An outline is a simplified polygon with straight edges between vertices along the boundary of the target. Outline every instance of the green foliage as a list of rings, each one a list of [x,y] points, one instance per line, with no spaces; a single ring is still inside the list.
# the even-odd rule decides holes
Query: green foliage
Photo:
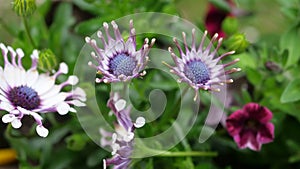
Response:
[[[282,94],[280,100],[283,103],[294,102],[300,100],[300,79],[295,79],[289,83]]]
[[[250,102],[256,102],[268,107],[273,113],[272,122],[275,126],[275,139],[273,143],[263,145],[261,152],[253,152],[249,150],[240,150],[227,132],[225,126],[219,125],[211,138],[201,145],[198,141],[199,134],[205,122],[210,106],[211,96],[209,92],[199,92],[201,103],[197,118],[191,130],[183,140],[169,151],[174,152],[203,151],[215,151],[219,155],[215,157],[193,157],[189,156],[179,157],[149,157],[141,159],[133,159],[132,168],[145,169],[219,169],[223,168],[232,169],[268,168],[272,169],[291,168],[300,168],[300,137],[297,133],[300,129],[300,81],[299,77],[300,63],[300,0],[292,0],[263,1],[257,0],[235,0],[236,7],[250,11],[251,15],[240,17],[227,17],[223,22],[222,29],[227,35],[224,39],[224,43],[220,48],[220,53],[236,50],[236,54],[227,57],[223,63],[227,63],[236,58],[241,60],[233,66],[243,69],[240,73],[229,76],[234,80],[234,84],[228,84],[226,116]],[[94,33],[101,27],[103,22],[109,22],[130,14],[145,12],[157,12],[171,14],[185,18],[203,29],[206,10],[199,10],[209,2],[221,9],[228,12],[232,9],[226,0],[211,0],[203,2],[176,0],[143,1],[139,0],[87,0],[57,1],[47,0],[36,4],[35,0],[14,0],[13,9],[20,16],[15,23],[6,18],[5,14],[0,13],[0,36],[7,35],[11,38],[2,43],[23,49],[26,57],[23,58],[24,67],[29,68],[31,64],[30,54],[34,48],[40,51],[39,69],[45,72],[56,70],[59,62],[66,62],[70,70],[67,75],[71,75],[78,56],[85,43],[84,38]],[[6,147],[10,147],[17,150],[18,168],[23,169],[94,169],[102,167],[102,159],[111,158],[111,153],[99,147],[99,141],[87,135],[79,122],[89,121],[100,113],[96,109],[100,109],[103,116],[113,127],[115,116],[109,116],[109,110],[106,104],[112,84],[95,84],[81,83],[80,85],[87,93],[88,105],[95,104],[89,100],[96,94],[97,106],[90,117],[78,120],[77,115],[71,113],[65,116],[58,116],[46,113],[43,117],[50,132],[48,138],[40,138],[36,136],[35,127],[29,123],[19,130],[11,130],[10,126],[1,127],[1,131],[6,128],[5,136],[1,140]],[[166,72],[153,69],[147,69],[147,75],[141,79],[134,79],[128,85],[130,93],[129,98],[135,109],[139,111],[145,111],[151,109],[151,93],[155,88],[163,91],[167,100],[164,111],[158,118],[136,131],[137,135],[142,138],[154,136],[169,128],[174,122],[178,115],[181,101],[178,82]],[[147,37],[156,37],[157,41],[155,48],[166,49],[170,46],[171,38],[160,35],[148,33]],[[161,24],[162,20],[157,20],[153,26],[147,21],[154,18],[145,18],[142,22],[134,23],[136,28],[150,27],[154,30]],[[276,25],[269,14],[270,10],[281,14],[277,19],[283,24]],[[139,48],[143,43],[143,37],[137,37],[137,44]],[[197,15],[197,22],[189,18],[191,14]],[[152,144],[158,149],[162,146],[157,141]],[[181,128],[177,126],[177,132],[174,137],[180,135]],[[188,118],[183,118],[184,123],[191,124]],[[123,31],[121,35],[128,36],[129,32]],[[174,27],[170,25],[169,32],[174,31]],[[249,41],[254,35],[258,36],[253,41]],[[186,25],[180,25],[175,29],[180,29]],[[64,76],[57,81],[65,81]],[[271,32],[272,28],[281,28]],[[0,62],[3,66],[2,54]],[[23,23],[27,21],[27,28]],[[1,115],[7,113],[3,111]]]

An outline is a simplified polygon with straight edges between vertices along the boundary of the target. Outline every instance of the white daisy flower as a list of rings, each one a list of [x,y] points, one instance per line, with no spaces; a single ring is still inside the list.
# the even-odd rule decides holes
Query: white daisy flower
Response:
[[[22,49],[14,49],[1,43],[0,46],[4,60],[4,69],[0,66],[0,109],[9,112],[2,117],[2,121],[5,123],[11,123],[13,128],[20,128],[22,125],[22,118],[26,115],[33,117],[37,124],[36,131],[39,136],[44,137],[48,135],[49,131],[44,127],[42,122],[43,118],[40,114],[51,112],[57,112],[61,115],[66,115],[69,111],[76,112],[76,110],[70,106],[84,106],[84,101],[86,101],[86,94],[81,88],[77,87],[72,91],[66,92],[62,92],[61,89],[68,85],[72,86],[78,84],[78,78],[75,76],[69,76],[68,80],[60,84],[55,84],[55,80],[59,75],[68,73],[68,66],[64,63],[60,63],[59,70],[52,75],[49,73],[39,73],[37,69],[38,57],[39,52],[35,49],[31,55],[32,63],[31,67],[27,71],[22,65],[22,59],[24,56]]]

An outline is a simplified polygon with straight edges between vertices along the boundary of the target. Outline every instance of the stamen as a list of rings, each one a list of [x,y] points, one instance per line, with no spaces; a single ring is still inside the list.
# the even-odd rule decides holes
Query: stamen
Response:
[[[200,46],[199,44],[198,51],[199,51],[203,52],[203,48],[204,42],[206,38],[208,33],[207,30],[206,30],[203,35],[201,41]]]

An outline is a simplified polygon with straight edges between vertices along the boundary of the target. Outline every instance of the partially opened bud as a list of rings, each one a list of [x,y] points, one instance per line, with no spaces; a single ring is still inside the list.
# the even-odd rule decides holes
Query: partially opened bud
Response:
[[[43,71],[48,72],[54,70],[57,65],[57,62],[55,54],[49,49],[45,49],[43,50],[39,53],[38,68]]]
[[[36,8],[36,4],[35,0],[14,0],[13,4],[13,8],[16,13],[21,16],[28,16],[33,14]]]
[[[249,45],[249,43],[246,38],[244,34],[238,33],[236,34],[235,34],[228,38],[225,42],[225,44],[228,49],[229,50],[233,50],[237,52],[235,53],[240,53],[246,50],[246,49]]]

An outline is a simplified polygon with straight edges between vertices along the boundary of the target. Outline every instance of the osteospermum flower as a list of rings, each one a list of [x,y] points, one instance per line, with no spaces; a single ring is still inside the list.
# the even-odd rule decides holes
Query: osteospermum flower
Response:
[[[220,78],[224,75],[240,71],[240,68],[233,68],[228,70],[224,72],[224,68],[234,64],[240,60],[236,59],[226,64],[218,64],[224,57],[234,53],[234,51],[227,52],[216,58],[214,58],[222,42],[222,38],[217,39],[219,34],[215,34],[206,48],[204,48],[204,42],[207,35],[207,31],[205,31],[200,44],[198,48],[196,48],[195,41],[195,28],[192,31],[192,45],[190,51],[187,43],[186,38],[186,34],[182,32],[185,50],[185,54],[183,51],[175,37],[173,40],[179,51],[181,58],[177,57],[173,51],[171,47],[169,47],[169,51],[176,65],[177,66],[173,67],[165,63],[171,70],[170,71],[178,76],[179,76],[178,83],[183,81],[189,84],[195,90],[195,94],[194,101],[197,98],[199,89],[220,91],[221,90],[214,85],[222,85],[225,83],[231,83],[234,81],[231,79],[228,80]],[[213,51],[212,49],[214,41],[218,41],[217,47]]]
[[[93,65],[90,61],[89,65],[97,69],[99,73],[103,75],[103,77],[99,79],[98,77],[95,81],[99,83],[102,82],[107,83],[112,82],[127,81],[133,78],[145,75],[146,71],[143,71],[147,63],[148,59],[147,53],[148,54],[150,49],[153,45],[156,39],[152,39],[150,45],[148,38],[146,38],[143,45],[140,50],[136,51],[136,35],[135,28],[133,28],[133,22],[134,21],[130,20],[130,35],[126,42],[122,37],[117,24],[113,21],[111,22],[114,32],[115,38],[112,38],[109,32],[109,26],[106,22],[102,23],[106,34],[107,42],[101,31],[98,31],[97,36],[101,40],[103,45],[103,49],[97,46],[96,40],[86,36],[86,42],[90,44],[94,48],[95,52],[91,52],[91,56],[97,61],[97,65]]]
[[[267,143],[272,142],[274,138],[274,125],[270,121],[272,118],[272,112],[267,108],[260,105],[256,103],[248,103],[240,110],[238,110],[233,113],[227,118],[226,123],[227,129],[229,133],[234,139],[238,146],[238,147],[242,149],[247,147],[253,150],[258,151],[261,149],[261,145]]]
[[[131,122],[130,113],[131,108],[129,105],[126,109],[126,101],[120,98],[120,95],[117,93],[111,93],[111,96],[107,104],[109,108],[110,108],[117,119],[117,123],[115,125],[115,132],[113,133],[104,130],[104,129],[100,128],[100,133],[102,137],[100,141],[102,147],[109,146],[111,147],[113,157],[109,159],[103,160],[104,169],[106,169],[106,165],[114,165],[114,169],[127,169],[131,161],[130,157],[132,153],[133,149],[134,137],[134,132],[135,128],[140,128],[145,124],[145,120],[142,116],[137,118],[135,123]]]
[[[59,75],[68,73],[68,67],[65,63],[61,63],[58,71],[51,75],[48,73],[39,74],[37,70],[38,56],[38,51],[35,49],[31,55],[32,63],[31,68],[27,70],[22,66],[22,59],[24,56],[23,50],[19,49],[14,50],[10,46],[6,46],[1,43],[0,46],[4,60],[4,69],[0,66],[0,109],[9,112],[2,117],[2,121],[5,123],[11,123],[13,128],[20,128],[22,125],[21,119],[26,115],[33,117],[37,124],[36,131],[39,136],[45,137],[49,134],[48,130],[44,127],[42,122],[43,118],[40,114],[51,112],[57,112],[62,115],[66,114],[70,111],[73,112],[77,111],[70,105],[81,106],[86,105],[82,102],[86,100],[85,92],[82,89],[78,87],[69,92],[61,92],[61,89],[68,85],[72,86],[77,84],[78,80],[77,76],[69,76],[68,80],[60,84],[55,84],[56,79]]]

